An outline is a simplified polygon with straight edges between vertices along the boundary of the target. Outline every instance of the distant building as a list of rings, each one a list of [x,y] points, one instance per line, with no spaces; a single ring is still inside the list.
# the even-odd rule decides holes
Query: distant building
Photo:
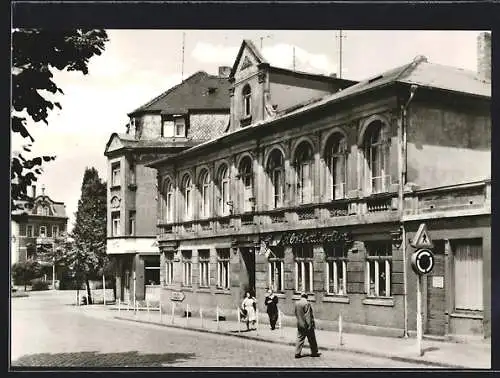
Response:
[[[408,261],[413,250],[409,243],[421,223],[426,223],[434,245],[436,267],[424,280],[424,333],[439,336],[474,335],[489,337],[491,330],[491,165],[491,84],[488,79],[488,53],[479,54],[478,73],[431,63],[422,55],[409,63],[357,83],[325,76],[300,73],[270,66],[251,42],[244,40],[230,74],[231,110],[228,132],[209,141],[148,164],[157,169],[161,203],[158,215],[159,237],[158,242],[162,260],[160,274],[163,303],[167,303],[174,292],[182,292],[193,312],[202,307],[208,313],[218,307],[224,309],[224,315],[236,317],[236,309],[247,290],[255,292],[262,312],[266,287],[273,287],[280,299],[280,308],[287,315],[293,316],[293,306],[301,291],[308,292],[323,327],[333,327],[340,313],[350,329],[379,330],[400,335],[405,328],[413,332],[416,328],[416,277]],[[481,51],[488,48],[488,37],[481,36]]]
[[[52,266],[52,262],[42,260],[42,254],[39,253],[41,249],[53,249],[54,239],[67,231],[67,224],[68,220],[64,203],[52,200],[45,192],[45,188],[42,186],[42,194],[36,193],[36,186],[31,186],[32,191],[33,205],[29,210],[21,211],[16,209],[11,216],[11,265],[29,259],[34,259],[47,266]],[[51,276],[52,270],[47,268],[47,273]]]
[[[229,123],[229,83],[227,75],[228,68],[221,67],[218,77],[201,71],[196,73],[129,114],[130,120],[125,134],[111,134],[104,153],[108,160],[108,210],[107,253],[115,263],[116,273],[117,295],[122,300],[153,298],[157,297],[160,283],[160,255],[157,243],[157,223],[156,216],[158,204],[157,175],[155,170],[146,166],[146,162],[174,154],[222,135]]]

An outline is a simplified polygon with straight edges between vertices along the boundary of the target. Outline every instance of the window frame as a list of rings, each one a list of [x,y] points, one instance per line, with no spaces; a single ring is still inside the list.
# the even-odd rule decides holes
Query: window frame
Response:
[[[26,237],[32,237],[30,238],[34,237],[34,226],[32,225],[26,225]],[[29,233],[28,230],[31,230]]]
[[[135,210],[131,210],[130,212],[129,210],[129,231],[128,229],[130,237],[131,236],[135,236],[136,234],[136,212]]]
[[[193,195],[192,180],[190,174],[185,174],[182,181],[183,205],[183,217],[184,221],[189,221],[193,219]]]
[[[251,117],[252,111],[251,112],[252,102],[252,92],[251,87],[248,83],[243,87],[242,92],[242,96],[243,114],[243,118]]]
[[[375,241],[365,242],[366,249],[365,264],[365,292],[368,298],[391,298],[393,293],[392,290],[392,266],[393,262],[392,249],[392,241],[380,240]],[[381,290],[380,286],[381,274],[384,274],[384,295],[381,295]],[[373,279],[373,285],[371,278],[371,267],[373,263],[373,275],[379,279]],[[387,254],[378,254],[382,249],[386,249]],[[376,253],[373,253],[369,250],[375,250]],[[381,262],[384,265],[381,267]]]
[[[325,250],[325,291],[326,295],[339,296],[348,296],[347,287],[347,276],[348,250],[344,245],[330,245],[328,246],[324,246]],[[342,272],[342,281],[341,288],[339,288],[339,271]],[[331,290],[330,281],[333,282],[333,290]],[[340,248],[341,252],[337,253]],[[333,248],[333,254],[331,252]]]
[[[111,214],[111,223],[112,221],[111,228],[111,234],[113,237],[117,237],[121,236],[121,226],[120,217],[121,215],[119,211],[112,211]]]
[[[210,249],[203,249],[198,251],[199,274],[199,288],[210,288]],[[201,256],[203,255],[207,254],[207,256]]]
[[[174,120],[174,136],[177,137],[186,137],[186,119],[183,117],[175,117]],[[183,127],[181,128],[182,132],[180,134],[179,131],[179,126]]]
[[[193,278],[192,259],[192,250],[183,250],[181,251],[182,261],[182,269],[183,267],[182,276],[182,287],[192,287]]]
[[[278,293],[284,293],[285,289],[284,270],[284,250],[282,249],[278,252],[274,253],[274,256],[268,258],[268,286]],[[280,285],[276,285],[277,282]]]
[[[48,236],[47,226],[43,225],[40,225],[39,228],[39,237],[42,238],[47,238]],[[42,236],[42,229],[44,229],[45,230]]]
[[[52,225],[52,236],[55,238],[59,236],[59,226],[57,225]]]
[[[347,169],[347,156],[348,152],[346,139],[345,135],[340,132],[336,132],[329,137],[325,153],[326,178],[327,176],[326,185],[326,191],[328,194],[328,199],[333,201],[334,200],[346,198],[346,190],[348,170]],[[340,176],[343,181],[337,182],[337,176]],[[337,175],[339,169],[344,171]]]
[[[173,285],[174,283],[174,252],[166,252],[164,253],[165,261],[165,279],[164,277],[165,286]]]
[[[221,249],[217,249],[217,276],[216,285],[217,289],[222,290],[229,290],[231,286],[230,275],[230,248],[223,248]]]
[[[241,197],[243,201],[242,206],[243,212],[248,212],[252,211],[253,206],[251,200],[253,197],[254,184],[253,169],[253,162],[251,158],[247,156],[242,158],[240,164],[239,169]],[[249,182],[249,185],[246,184]]]
[[[158,262],[158,266],[146,266],[146,259],[144,259],[144,282],[145,286],[157,286],[161,284],[161,260],[159,256],[151,256],[154,257],[158,257],[159,261]],[[149,284],[146,279],[148,270],[151,271],[158,271],[158,283],[156,284]]]
[[[211,215],[210,200],[210,196],[211,182],[209,172],[206,168],[201,172],[199,183],[200,181],[200,195],[201,199],[200,204],[200,218],[209,218]]]
[[[388,133],[388,127],[386,123],[380,120],[376,120],[369,125],[366,131],[363,151],[366,164],[366,173],[368,181],[368,190],[370,194],[375,194],[387,192],[390,188],[390,139]],[[381,181],[379,185],[376,185],[377,180]]]
[[[280,208],[284,206],[285,198],[285,158],[281,150],[277,149],[273,149],[269,155],[268,160],[266,166],[266,170],[269,180],[270,187],[268,189],[272,209],[276,209]]]
[[[121,186],[121,162],[117,161],[119,162],[113,162],[111,165],[111,187],[117,187]]]
[[[313,246],[308,244],[294,246],[292,247],[294,258],[294,270],[295,282],[294,287],[295,293],[305,292],[310,293],[314,293],[314,270],[313,266],[314,250]],[[311,251],[306,253],[303,251],[306,249]],[[299,251],[301,252],[299,256]]]
[[[313,147],[309,142],[303,141],[297,146],[295,156],[294,164],[295,168],[296,183],[297,193],[296,191],[297,199],[299,204],[307,204],[313,202],[314,174],[314,151]],[[306,166],[308,171],[307,177],[306,178],[305,171]],[[307,192],[307,198],[305,197]]]
[[[452,255],[452,273],[453,280],[452,284],[453,296],[453,312],[465,314],[482,314],[484,311],[484,279],[483,275],[484,267],[484,246],[482,238],[467,238],[450,240],[450,243]],[[474,295],[476,299],[479,294],[481,297],[481,303],[478,308],[470,308],[474,305],[468,304],[469,308],[465,307],[458,307],[457,302],[457,292],[464,294],[465,289],[471,289],[467,285],[469,281],[457,281],[457,258],[458,248],[467,246],[467,255],[472,254],[471,247],[480,247],[480,270],[479,268],[480,279],[475,284],[479,286],[480,290]],[[469,268],[466,276],[470,278],[472,273]],[[462,284],[461,290],[457,290],[458,282]],[[468,291],[468,296],[470,297],[470,291]]]
[[[228,203],[230,200],[230,181],[229,166],[224,163],[219,167],[218,174],[219,189],[218,208],[218,212],[220,216],[225,216],[230,215],[230,207]]]

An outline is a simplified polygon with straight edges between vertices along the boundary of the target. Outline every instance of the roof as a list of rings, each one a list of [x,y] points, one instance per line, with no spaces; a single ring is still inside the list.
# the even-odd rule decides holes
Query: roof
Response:
[[[201,140],[195,139],[179,138],[171,137],[167,138],[145,139],[136,139],[132,136],[128,134],[116,133],[112,133],[106,145],[106,152],[112,141],[116,138],[120,141],[121,145],[120,147],[113,151],[124,149],[146,149],[150,148],[150,149],[184,147],[191,147],[196,145],[201,142]]]
[[[127,115],[131,116],[137,113],[148,112],[159,112],[162,114],[180,114],[188,112],[188,110],[222,110],[229,111],[230,100],[229,95],[229,88],[230,86],[228,78],[210,75],[203,71],[198,71],[179,84],[171,88],[147,103]],[[213,93],[209,93],[209,88],[215,89]],[[189,104],[187,108],[185,104]]]
[[[12,209],[12,216],[21,216],[25,215],[29,216],[50,217],[68,218],[67,217],[65,204],[62,202],[57,202],[52,200],[49,196],[45,195],[40,195],[33,199],[33,208],[17,209]],[[52,209],[53,213],[52,215],[38,215],[36,212],[36,203],[48,203]],[[22,206],[32,202],[26,201],[16,201],[17,205],[18,204]]]
[[[257,61],[257,64],[266,63],[268,63],[260,52],[256,47],[251,40],[247,39],[244,39],[241,45],[236,58],[233,64],[229,77],[233,78],[242,55],[245,48],[246,46],[250,50],[255,57]]]

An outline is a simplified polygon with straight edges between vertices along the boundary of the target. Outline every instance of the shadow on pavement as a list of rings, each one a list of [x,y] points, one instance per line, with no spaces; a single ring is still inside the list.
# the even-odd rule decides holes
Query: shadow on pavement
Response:
[[[13,361],[11,365],[14,370],[17,367],[115,367],[160,367],[169,364],[173,364],[177,362],[183,362],[187,360],[196,358],[194,353],[174,353],[152,354],[139,354],[136,350],[131,352],[113,353],[84,352],[68,353],[57,353],[53,354],[47,353],[36,354],[23,356],[17,360]]]

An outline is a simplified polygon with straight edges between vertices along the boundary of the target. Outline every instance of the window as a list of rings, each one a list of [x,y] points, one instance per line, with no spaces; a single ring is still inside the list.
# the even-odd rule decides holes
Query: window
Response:
[[[388,139],[385,125],[380,121],[376,121],[368,126],[365,142],[364,150],[366,166],[365,170],[368,181],[368,188],[371,193],[378,193],[387,191],[390,185],[389,164],[388,160],[389,156],[389,146],[390,140]]]
[[[160,256],[144,256],[145,280],[145,285],[160,285]]]
[[[136,166],[135,164],[131,162],[129,165],[129,184],[134,185],[136,185]]]
[[[175,122],[175,136],[180,137],[184,137],[186,136],[185,119],[182,117],[178,117],[180,118],[175,118],[174,124]]]
[[[37,208],[37,215],[43,215],[43,208],[40,204]]]
[[[218,203],[219,215],[226,216],[224,215],[229,215],[230,211],[229,210],[230,205],[229,192],[229,171],[227,165],[223,164],[219,169],[219,176],[218,174],[219,182],[219,192]]]
[[[120,224],[120,213],[118,212],[112,212],[112,216],[111,214],[112,220],[112,236],[119,236],[121,235]]]
[[[49,207],[47,206],[43,206],[42,209],[42,215],[47,216],[49,216]]]
[[[325,155],[325,160],[327,167],[326,177],[328,198],[331,200],[345,198],[346,192],[346,179],[347,173],[346,169],[347,151],[345,138],[341,133],[336,133],[331,136],[327,144]]]
[[[299,203],[308,203],[312,202],[312,187],[313,157],[313,153],[311,145],[306,142],[302,142],[297,148],[295,163],[297,182],[297,194]]]
[[[200,192],[201,196],[200,207],[200,216],[206,218],[210,217],[210,178],[209,174],[207,170],[203,170],[200,176]]]
[[[230,273],[229,269],[230,265],[230,249],[217,249],[217,288],[226,289],[230,289]]]
[[[165,284],[168,285],[172,285],[174,282],[174,252],[166,252],[165,255]]]
[[[481,239],[467,239],[452,241],[454,278],[454,295],[455,309],[458,311],[483,311],[483,268],[482,243]]]
[[[241,160],[239,171],[241,188],[241,195],[243,202],[243,211],[246,212],[252,211],[253,203],[252,201],[253,197],[253,177],[252,160],[248,157],[246,157]]]
[[[274,255],[269,256],[268,269],[268,284],[270,288],[277,292],[284,292],[284,249],[276,247],[272,251]]]
[[[174,222],[174,215],[173,211],[174,207],[173,201],[174,195],[174,191],[172,183],[168,178],[164,183],[160,199],[161,199],[161,219],[167,222]]]
[[[182,282],[183,286],[192,286],[192,251],[188,250],[184,250],[183,252],[182,250],[182,258],[183,274],[183,278]]]
[[[375,241],[373,242],[365,242],[367,252],[365,274],[365,290],[368,296],[379,297],[391,297],[391,280],[392,258],[392,246],[390,241]]]
[[[251,116],[251,89],[249,85],[245,85],[242,91],[243,103],[243,117],[247,117]]]
[[[112,164],[112,181],[111,179],[112,184],[110,185],[115,186],[120,186],[121,181],[120,178],[120,162],[117,162]]]
[[[174,137],[174,121],[172,120],[164,120],[162,126],[162,132],[161,136],[164,137]]]
[[[187,173],[183,178],[182,183],[182,187],[184,203],[184,220],[188,220],[192,219],[192,184],[191,177]]]
[[[295,291],[298,292],[302,291],[307,292],[313,292],[313,249],[311,245],[302,245],[293,247],[293,250],[295,262]]]
[[[43,237],[47,237],[47,230],[46,226],[40,226],[39,232],[39,236],[45,238]]]
[[[136,212],[134,211],[130,211],[129,216],[129,235],[135,235],[136,231]]]
[[[29,237],[33,237],[33,225],[27,225],[26,228],[26,236]]]
[[[199,250],[199,286],[202,287],[209,287],[210,283],[209,265],[210,251],[211,250]]]
[[[283,156],[280,150],[276,149],[271,152],[268,160],[267,167],[267,172],[270,182],[270,201],[272,205],[272,208],[282,207],[284,204],[284,160]]]
[[[342,245],[331,245],[329,246],[325,246],[326,268],[326,279],[325,286],[327,294],[340,295],[347,295],[347,249]]]
[[[54,237],[58,237],[59,235],[59,227],[57,226],[52,226],[52,236]]]

